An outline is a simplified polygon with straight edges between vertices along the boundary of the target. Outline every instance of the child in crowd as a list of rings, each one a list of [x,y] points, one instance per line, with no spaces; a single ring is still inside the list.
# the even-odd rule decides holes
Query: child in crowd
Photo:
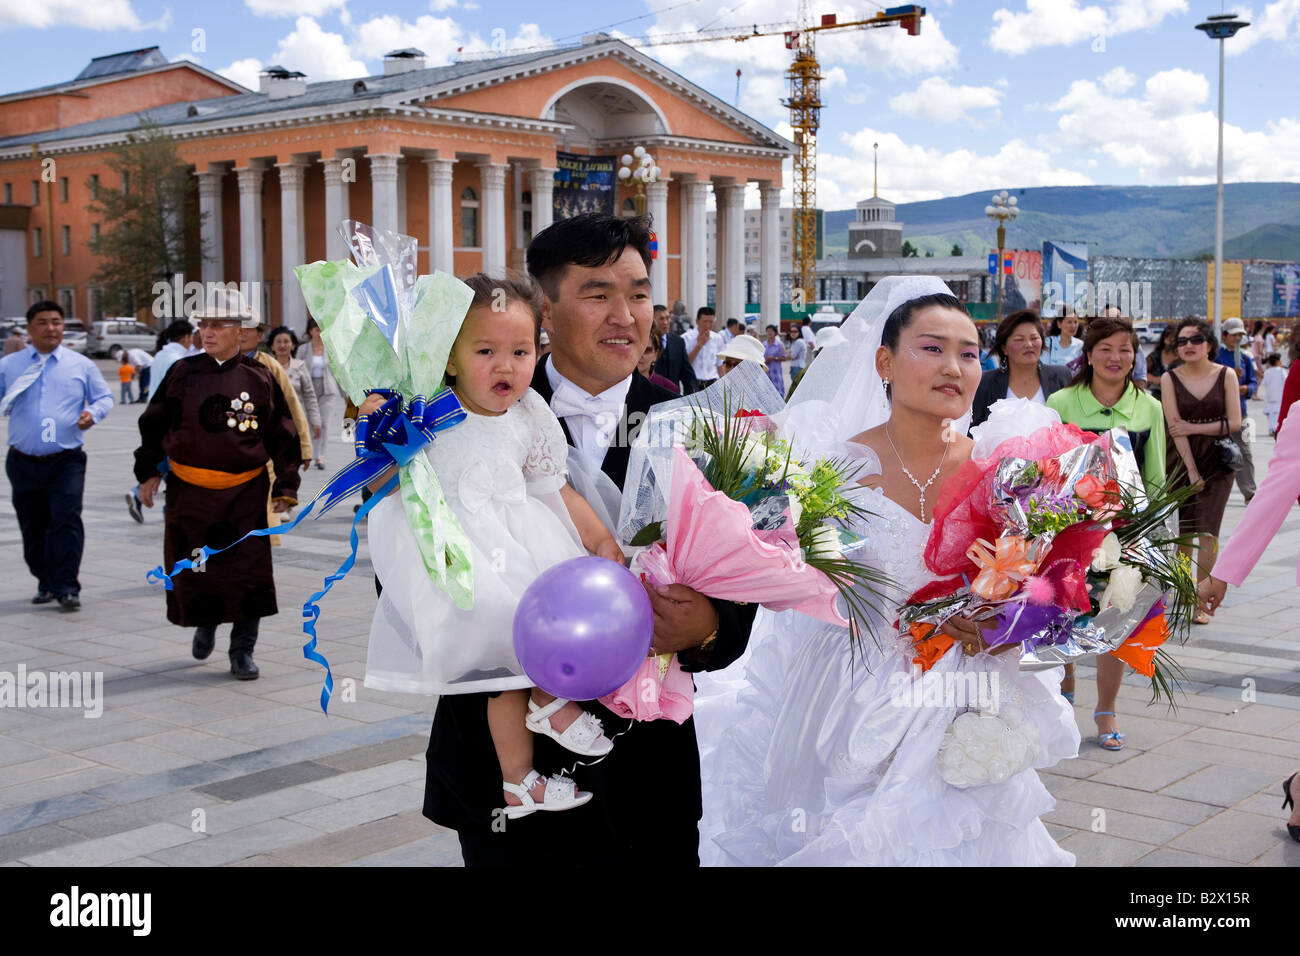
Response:
[[[448,503],[473,546],[474,596],[473,610],[462,610],[427,576],[397,493],[373,509],[369,521],[372,560],[384,590],[372,624],[366,684],[375,688],[439,694],[492,693],[486,704],[489,728],[501,768],[507,818],[580,806],[592,798],[564,777],[543,778],[533,767],[532,733],[549,735],[572,753],[601,757],[613,748],[597,718],[574,703],[531,687],[514,654],[512,634],[515,609],[525,589],[548,567],[589,552],[623,563],[621,549],[590,507],[566,482],[567,444],[559,421],[530,385],[537,357],[541,313],[539,299],[530,283],[476,275],[465,280],[475,294],[449,356],[446,379],[468,414],[465,421],[439,434],[425,449]],[[371,394],[358,410],[364,416],[383,405],[383,397]],[[388,477],[382,476],[370,485],[377,490]]]
[[[125,349],[121,352],[118,372],[121,389],[121,403],[125,405],[134,402],[134,390],[133,383],[137,373]]]
[[[1283,390],[1287,372],[1282,368],[1280,352],[1272,352],[1265,359],[1265,370],[1262,377],[1262,386],[1265,393],[1266,414],[1268,419],[1270,436],[1276,436],[1281,408]]]

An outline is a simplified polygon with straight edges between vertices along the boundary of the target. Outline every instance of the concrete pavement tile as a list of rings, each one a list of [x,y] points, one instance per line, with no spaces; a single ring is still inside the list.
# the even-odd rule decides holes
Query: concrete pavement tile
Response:
[[[1077,829],[1147,844],[1162,845],[1188,829],[1188,825],[1117,810],[1089,806],[1071,801],[1058,799],[1056,807],[1042,818],[1047,821]]]
[[[266,854],[259,854],[254,856],[249,857],[225,864],[225,866],[232,867],[283,867],[288,865],[272,855]]]
[[[1252,862],[1251,866],[1269,866],[1300,867],[1300,844],[1290,839],[1283,830],[1284,837],[1279,844],[1268,851]]]
[[[216,720],[206,724],[203,728],[206,732],[222,736],[235,737],[271,730],[285,725],[307,720],[315,720],[319,725],[317,732],[324,733],[333,729],[327,716],[320,712],[318,705],[314,712],[303,706],[298,707],[282,705],[272,709]]]
[[[384,742],[321,757],[318,762],[346,772],[361,770],[414,756],[423,756],[428,748],[428,733],[409,735]]]
[[[185,844],[148,854],[151,858],[170,866],[218,866],[259,854],[272,853],[278,848],[318,837],[319,831],[287,819],[272,819],[239,829],[198,839]]]
[[[14,860],[30,855],[76,843],[85,839],[83,835],[56,824],[47,824],[18,831],[0,836],[0,862]]]
[[[232,803],[221,803],[212,798],[196,795],[195,807],[205,810],[205,824],[207,833],[214,835],[228,832],[266,821],[286,817],[292,814],[328,805],[333,802],[330,797],[299,787],[291,787]]]
[[[1161,790],[1162,794],[1230,808],[1275,782],[1272,774],[1235,767],[1219,766],[1210,766]]]
[[[55,755],[53,752],[35,744],[16,740],[9,740],[0,735],[0,767],[29,762]]]
[[[240,801],[272,791],[317,781],[340,774],[337,769],[309,761],[304,761],[228,779],[196,788],[200,792],[225,801]]]
[[[374,820],[420,808],[409,789],[401,785],[349,798],[324,806],[292,815],[288,819],[331,833]]]
[[[1139,790],[1099,783],[1094,780],[1079,780],[1056,796],[1076,803],[1125,811],[1149,817],[1192,825],[1200,823],[1219,811],[1217,807]]]
[[[1234,809],[1280,819],[1285,819],[1289,813],[1288,809],[1282,808],[1283,796],[1280,785],[1280,781],[1274,781],[1272,785],[1234,805]]]
[[[232,735],[230,739],[242,743],[268,747],[320,737],[326,731],[337,733],[342,728],[368,726],[364,723],[330,715],[328,725],[322,725],[321,717],[310,717],[291,723],[284,724],[271,728]]]
[[[1171,842],[1171,847],[1242,863],[1249,863],[1276,845],[1279,839],[1276,826],[1270,828],[1265,820],[1257,815],[1229,809],[1192,828]]]
[[[1207,743],[1229,748],[1244,749],[1277,755],[1300,761],[1300,740],[1291,740],[1258,733],[1238,732],[1232,730],[1216,728],[1199,728],[1188,735],[1188,739],[1200,743]]]
[[[92,768],[96,765],[92,761],[65,754],[55,754],[50,756],[12,765],[4,770],[4,779],[6,784],[13,785],[54,776],[76,770]]]
[[[1288,758],[1251,750],[1243,750],[1196,742],[1186,739],[1179,739],[1160,746],[1155,752],[1164,755],[1179,758],[1188,758],[1209,761],[1217,765],[1243,768],[1278,775],[1279,780],[1289,774],[1295,762]]]
[[[137,867],[151,867],[155,868],[164,867],[165,864],[144,856],[137,856],[107,864],[108,867],[132,868]]]
[[[132,741],[120,742],[91,748],[79,752],[79,756],[99,763],[140,774],[148,774],[186,766],[194,762],[191,758],[172,752],[152,747]]]
[[[393,849],[351,861],[347,866],[422,867],[462,867],[463,863],[459,841],[455,833],[443,831]]]
[[[1225,730],[1249,734],[1276,735],[1300,723],[1294,711],[1257,704],[1243,704],[1239,710],[1207,721],[1207,725]]]
[[[194,730],[180,729],[144,736],[138,739],[139,743],[186,756],[192,762],[217,760],[254,749],[249,745]]]
[[[188,843],[199,837],[188,828],[169,823],[156,823],[151,825],[23,857],[23,861],[31,866],[72,866],[83,867],[104,866],[116,861],[149,854]]]
[[[280,850],[274,855],[286,864],[297,866],[335,866],[409,844],[429,835],[430,826],[417,809],[365,823]]]
[[[1076,865],[1092,867],[1099,866],[1127,866],[1147,853],[1151,849],[1150,845],[1087,831],[1079,831],[1064,839],[1060,844],[1062,848],[1076,855]]]
[[[55,798],[88,791],[100,787],[130,779],[129,772],[103,766],[93,766],[86,769],[30,781],[24,784],[0,790],[0,800],[7,808],[38,803]]]
[[[191,810],[201,802],[192,791],[178,791],[120,806],[116,806],[64,820],[60,825],[81,834],[82,838],[99,838],[134,829],[153,822],[166,822],[180,826],[189,826],[191,821]]]
[[[344,799],[402,784],[425,780],[424,759],[408,758],[400,761],[351,772],[305,784],[307,788],[337,799]]]
[[[1100,772],[1091,779],[1099,783],[1115,785],[1149,791],[1156,791],[1205,767],[1204,762],[1175,758],[1152,753],[1142,753],[1123,763]]]

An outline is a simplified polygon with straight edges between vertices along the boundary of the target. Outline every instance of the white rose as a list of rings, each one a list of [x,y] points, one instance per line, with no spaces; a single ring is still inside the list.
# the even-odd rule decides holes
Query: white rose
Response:
[[[1111,571],[1119,566],[1121,549],[1119,541],[1115,533],[1111,532],[1107,534],[1094,554],[1092,562],[1092,569],[1099,572]]]
[[[1121,564],[1110,573],[1110,578],[1099,602],[1101,611],[1113,606],[1125,613],[1131,610],[1143,582],[1141,573],[1136,567]]]
[[[818,526],[812,533],[809,553],[811,557],[840,558],[843,554],[843,546],[838,529],[827,525]]]
[[[745,439],[742,449],[742,457],[741,466],[746,472],[762,472],[767,461],[768,451],[766,444],[759,440],[751,437]]]

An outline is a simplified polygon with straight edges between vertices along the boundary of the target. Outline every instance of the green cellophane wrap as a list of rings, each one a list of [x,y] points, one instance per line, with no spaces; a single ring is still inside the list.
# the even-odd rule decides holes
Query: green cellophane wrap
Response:
[[[320,325],[330,367],[341,389],[358,407],[364,402],[366,389],[389,388],[399,391],[407,403],[416,396],[431,398],[443,388],[446,362],[473,296],[470,288],[448,274],[421,275],[415,283],[414,301],[398,354],[352,294],[353,288],[383,267],[359,267],[347,260],[300,265],[295,270],[309,310]],[[473,579],[470,544],[455,515],[446,502],[434,470],[424,454],[418,454],[399,469],[401,498],[405,515],[417,541],[425,569],[435,583],[449,593],[458,607],[469,610],[473,604]]]

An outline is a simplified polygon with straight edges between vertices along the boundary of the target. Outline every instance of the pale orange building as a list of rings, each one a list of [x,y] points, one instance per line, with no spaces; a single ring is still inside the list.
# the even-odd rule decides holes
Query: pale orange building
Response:
[[[794,149],[787,140],[636,49],[602,34],[573,47],[425,69],[420,50],[395,51],[386,57],[384,75],[318,83],[279,67],[268,68],[256,93],[189,61],[169,63],[156,48],[97,58],[74,81],[0,97],[0,186],[5,204],[0,233],[23,228],[22,304],[53,296],[72,314],[96,319],[105,309],[89,279],[97,271],[92,244],[102,228],[86,208],[93,188],[114,187],[104,159],[147,116],[176,139],[181,157],[194,171],[206,258],[194,264],[204,281],[261,282],[264,309],[271,322],[305,325],[305,305],[290,270],[299,263],[347,255],[334,226],[347,216],[415,236],[420,244],[420,271],[493,272],[522,268],[528,238],[553,220],[557,171],[564,154],[617,157],[640,145],[653,153],[662,178],[645,189],[659,248],[651,273],[655,301],[683,300],[691,311],[706,302],[706,201],[712,189],[719,214],[717,304],[720,315],[742,315],[745,302],[744,187],[751,181],[761,186],[764,260],[760,294],[765,321],[779,315],[781,162]],[[0,279],[11,302],[18,268],[5,270],[0,235]],[[631,191],[619,186],[611,207],[629,215]]]

